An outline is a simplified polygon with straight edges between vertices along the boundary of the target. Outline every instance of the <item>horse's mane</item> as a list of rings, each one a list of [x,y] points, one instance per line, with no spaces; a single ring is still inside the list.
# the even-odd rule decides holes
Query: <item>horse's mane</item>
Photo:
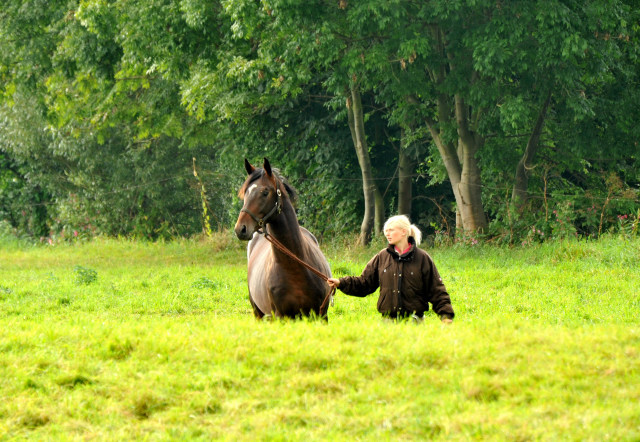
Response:
[[[266,172],[263,168],[256,168],[247,178],[244,183],[239,190],[238,195],[243,200],[246,191],[251,184],[256,181],[260,179],[264,176]],[[281,182],[284,189],[289,198],[293,204],[297,201],[297,192],[294,188],[290,186],[286,178],[282,176],[278,168],[272,168],[272,172],[275,176],[277,180]]]

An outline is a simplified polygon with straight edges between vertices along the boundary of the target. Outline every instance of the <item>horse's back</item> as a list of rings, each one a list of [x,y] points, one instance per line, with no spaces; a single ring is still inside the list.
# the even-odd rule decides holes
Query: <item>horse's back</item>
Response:
[[[323,273],[328,277],[332,276],[329,264],[326,258],[320,248],[316,236],[304,227],[300,227],[302,233],[307,243],[309,251],[309,255],[307,259],[309,260],[309,264],[316,268],[318,270]]]

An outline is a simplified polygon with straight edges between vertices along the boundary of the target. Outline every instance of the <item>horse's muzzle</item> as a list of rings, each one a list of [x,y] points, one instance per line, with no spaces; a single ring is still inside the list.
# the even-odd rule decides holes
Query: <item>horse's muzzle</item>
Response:
[[[246,224],[238,222],[235,227],[234,230],[237,237],[241,240],[250,240],[252,237],[255,229],[248,227]]]

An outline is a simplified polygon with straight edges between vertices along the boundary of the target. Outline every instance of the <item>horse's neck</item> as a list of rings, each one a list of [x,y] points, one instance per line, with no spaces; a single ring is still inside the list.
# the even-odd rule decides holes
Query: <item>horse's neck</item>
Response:
[[[304,239],[293,207],[288,200],[283,206],[283,210],[274,222],[269,223],[268,232],[288,249],[298,256],[302,256],[304,252]],[[274,248],[274,252],[278,253],[282,253]]]

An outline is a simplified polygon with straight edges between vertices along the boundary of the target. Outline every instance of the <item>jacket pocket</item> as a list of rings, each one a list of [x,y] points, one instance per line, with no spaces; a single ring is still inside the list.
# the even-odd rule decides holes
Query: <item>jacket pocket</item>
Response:
[[[379,270],[379,279],[381,291],[384,287],[390,290],[394,290],[396,286],[396,281],[397,275],[395,275],[396,269],[390,264]]]
[[[414,266],[409,267],[405,265],[403,277],[403,288],[408,290],[412,292],[419,292],[423,291],[424,287],[423,286],[422,275],[418,269],[414,268]]]
[[[423,283],[421,274],[417,269],[405,267],[403,277],[403,284],[402,291],[404,307],[406,310],[411,311],[423,312],[429,309],[427,298],[426,288]]]
[[[393,300],[390,294],[390,290],[381,288],[379,297],[377,303],[377,308],[380,313],[389,313],[393,311]]]

